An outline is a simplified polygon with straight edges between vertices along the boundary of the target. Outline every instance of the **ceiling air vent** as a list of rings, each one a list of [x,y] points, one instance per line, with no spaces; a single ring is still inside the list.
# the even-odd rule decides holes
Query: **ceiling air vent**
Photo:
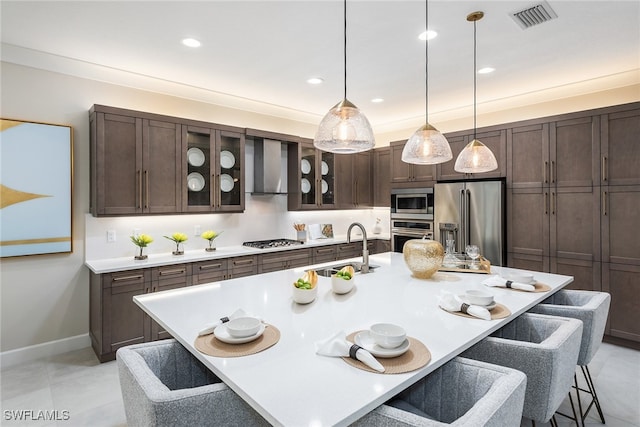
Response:
[[[556,14],[546,2],[543,1],[538,4],[519,11],[510,13],[512,18],[523,30],[531,27],[548,21],[558,17]]]

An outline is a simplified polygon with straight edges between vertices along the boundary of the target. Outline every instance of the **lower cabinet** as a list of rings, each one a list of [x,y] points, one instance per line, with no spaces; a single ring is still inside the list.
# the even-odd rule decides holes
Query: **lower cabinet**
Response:
[[[611,294],[611,302],[605,334],[615,337],[636,342],[640,342],[640,265],[606,263],[602,263],[602,290]]]
[[[266,273],[286,269],[304,266],[312,264],[312,249],[296,249],[294,250],[290,250],[259,255],[259,273]]]
[[[192,265],[190,264],[182,264],[158,267],[152,268],[152,284],[150,292],[155,292],[169,290],[189,286],[191,281],[191,273]],[[156,322],[148,317],[147,327],[149,332],[145,334],[149,341],[171,338],[171,335]]]

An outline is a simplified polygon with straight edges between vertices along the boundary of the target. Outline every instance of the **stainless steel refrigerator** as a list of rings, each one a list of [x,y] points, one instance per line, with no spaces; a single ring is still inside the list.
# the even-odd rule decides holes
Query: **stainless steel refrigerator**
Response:
[[[455,240],[455,253],[464,253],[467,245],[473,244],[479,247],[481,255],[489,260],[492,265],[502,266],[506,264],[505,189],[503,180],[495,181],[471,181],[435,184],[434,191],[434,221],[435,237],[446,249],[446,240],[451,239]]]

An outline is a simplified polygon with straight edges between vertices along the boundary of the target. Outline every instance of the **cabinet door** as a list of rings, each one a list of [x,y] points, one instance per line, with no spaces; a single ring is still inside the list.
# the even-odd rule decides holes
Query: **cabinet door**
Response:
[[[407,141],[397,141],[390,143],[391,180],[392,183],[403,183],[410,182],[412,179],[411,165],[402,161],[401,157],[405,142]]]
[[[356,182],[355,182],[353,162],[354,154],[337,154],[335,157],[336,179],[336,207],[339,209],[347,209],[355,207]]]
[[[410,165],[411,169],[412,181],[427,183],[432,183],[436,181],[436,165],[419,165],[413,164]]]
[[[468,178],[474,179],[487,178],[492,178],[505,177],[507,174],[506,148],[507,142],[507,130],[497,130],[499,131],[483,132],[478,132],[476,137],[491,150],[496,159],[498,166],[496,170],[484,173],[476,174],[469,174]],[[468,141],[473,140],[473,135],[468,135]],[[454,156],[454,163],[456,158]]]
[[[516,188],[536,188],[550,185],[549,174],[550,170],[549,147],[549,124],[537,124],[528,126],[512,128],[507,131],[507,187]]]
[[[144,119],[143,124],[143,160],[142,164],[143,200],[143,213],[175,213],[181,210],[182,179],[180,174],[182,160],[181,151],[181,128],[179,124]]]
[[[611,301],[608,320],[605,333],[609,335],[633,341],[640,342],[640,291],[640,266],[608,263],[603,263],[602,290],[611,294]]]
[[[216,131],[217,145],[217,160],[215,166],[217,174],[215,191],[216,203],[216,210],[228,212],[243,212],[245,203],[244,176],[245,138],[242,134],[224,131]]]
[[[182,208],[184,212],[211,212],[215,210],[213,181],[216,173],[214,162],[216,158],[215,149],[215,129],[182,125],[182,166],[183,186]]]
[[[468,143],[469,141],[468,136],[464,135],[457,136],[446,136],[452,152],[452,160],[436,165],[436,173],[437,180],[461,180],[466,178],[466,174],[456,172],[454,168],[456,160],[459,154]]]
[[[258,274],[258,255],[250,255],[246,256],[232,258],[228,260],[228,271],[227,278],[229,279],[248,276]]]
[[[316,209],[319,203],[318,184],[319,179],[318,166],[318,162],[319,151],[312,145],[300,144],[299,152],[299,156],[296,160],[296,171],[299,171],[299,176],[295,181],[300,207],[303,209]]]
[[[571,289],[593,291],[601,291],[601,263],[589,261],[563,258],[552,258],[550,260],[550,272],[556,274],[560,274],[574,277],[573,282],[568,285],[566,289]]]
[[[227,273],[227,259],[215,259],[217,260],[203,261],[194,263],[192,267],[192,282],[194,285],[219,281],[226,279]]]
[[[600,188],[602,201],[601,215],[602,227],[602,261],[621,264],[640,265],[640,239],[638,231],[639,224],[640,186],[604,186]]]
[[[337,259],[337,245],[330,245],[328,246],[317,247],[313,248],[312,257],[314,264],[324,263],[334,261]]]
[[[91,210],[93,215],[128,215],[142,213],[142,186],[143,182],[142,171],[142,120],[138,118],[97,112],[92,118],[91,131],[91,164]]]
[[[372,160],[371,151],[357,153],[353,156],[355,188],[354,201],[355,207],[360,208],[373,206],[373,193],[372,170]]]
[[[373,168],[373,206],[382,207],[390,207],[391,172],[391,151],[390,147],[384,147],[373,150],[374,161]]]
[[[320,207],[324,209],[334,208],[336,201],[336,163],[336,157],[333,153],[317,150],[319,163],[318,168],[320,175],[317,187],[319,194]]]
[[[376,245],[375,253],[381,253],[390,252],[391,250],[391,244],[390,240],[384,240],[378,239],[375,241]]]
[[[345,243],[337,245],[337,259],[339,260],[343,259],[356,257],[362,254],[362,242],[354,242],[352,243]]]
[[[509,253],[542,257],[549,257],[549,238],[550,204],[550,193],[548,189],[538,188],[525,188],[517,189],[508,190],[507,197],[507,216],[510,220],[506,223],[508,228],[507,237],[507,249]]]
[[[602,184],[615,185],[640,185],[640,144],[638,144],[638,135],[640,135],[640,109],[602,115],[601,120],[601,178]]]
[[[587,117],[555,122],[550,124],[550,152],[549,175],[550,185],[558,187],[599,185],[599,156],[600,148],[599,139],[600,135],[599,122],[599,117]]]
[[[289,250],[265,254],[259,256],[259,273],[265,273],[302,266],[308,265],[312,263],[312,254],[311,249],[297,249],[295,250]]]

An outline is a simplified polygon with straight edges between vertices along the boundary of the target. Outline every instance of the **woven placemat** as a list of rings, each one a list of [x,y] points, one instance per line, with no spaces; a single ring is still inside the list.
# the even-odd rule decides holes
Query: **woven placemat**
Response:
[[[201,336],[196,339],[194,344],[196,349],[201,352],[210,356],[219,357],[237,357],[251,355],[262,351],[276,344],[280,338],[280,331],[273,325],[267,324],[264,332],[260,337],[253,341],[241,344],[231,344],[225,343],[219,340],[212,334]]]
[[[489,311],[491,316],[491,320],[502,319],[507,317],[511,315],[511,311],[505,306],[499,303],[497,303],[495,308]],[[452,312],[445,310],[441,307],[442,310],[452,314],[464,317],[483,320],[479,318],[462,312]]]
[[[534,285],[535,290],[532,292],[537,292],[535,293],[542,292],[546,292],[552,289],[551,288],[549,285],[537,282]],[[517,291],[525,292],[527,291],[524,291],[519,290]]]
[[[376,358],[382,364],[386,371],[381,374],[396,374],[408,372],[415,370],[427,365],[431,359],[431,353],[423,343],[416,339],[411,337],[406,337],[409,341],[409,349],[400,356],[392,358]],[[351,366],[367,371],[380,374],[381,373],[369,367],[360,361],[346,357],[341,358]],[[357,334],[363,331],[357,331],[346,336],[347,340],[353,343]]]

